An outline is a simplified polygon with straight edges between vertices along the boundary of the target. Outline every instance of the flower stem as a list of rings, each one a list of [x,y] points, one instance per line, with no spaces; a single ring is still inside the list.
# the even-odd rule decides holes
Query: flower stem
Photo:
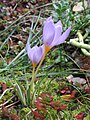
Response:
[[[44,54],[36,70],[35,75],[36,75],[38,71],[41,66],[43,61],[44,61],[46,55],[50,50],[51,48],[45,45],[44,46]]]
[[[35,67],[33,66],[32,74],[32,78],[30,86],[32,91],[33,94],[34,92],[34,85],[35,75],[34,70],[35,72]]]
[[[46,55],[45,53],[41,60],[35,72],[35,77],[37,73],[42,64],[43,60],[44,62],[45,56]]]
[[[35,87],[34,83],[35,79],[35,65],[33,64],[32,77],[30,85],[30,99],[33,105],[35,98]]]
[[[32,105],[35,99],[35,87],[34,83],[36,75],[38,71],[41,66],[43,61],[44,61],[46,55],[49,51],[51,49],[47,46],[45,46],[44,49],[44,54],[38,66],[37,67],[36,72],[35,70],[36,64],[33,63],[32,77],[31,83],[30,86],[31,88],[29,89],[33,92],[31,93],[32,99]]]

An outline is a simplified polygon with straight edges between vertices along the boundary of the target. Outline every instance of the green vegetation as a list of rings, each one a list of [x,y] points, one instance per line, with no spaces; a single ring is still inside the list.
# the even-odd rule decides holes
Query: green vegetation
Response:
[[[28,1],[30,0],[13,1],[15,0],[3,2],[3,0],[1,0],[0,5],[0,36],[0,120],[89,120],[90,118],[90,85],[90,56],[86,55],[90,53],[90,41],[90,35],[89,37],[90,28],[89,24],[90,20],[89,10],[90,4],[83,0],[78,0],[77,2],[69,0],[63,1],[65,0],[51,0],[53,1],[45,0],[47,1],[41,0],[34,0]],[[27,55],[26,46],[27,41],[29,42],[31,47],[37,45],[39,46],[43,44],[42,38],[42,34],[44,23],[49,16],[52,16],[55,23],[61,19],[63,26],[63,32],[70,26],[72,26],[72,29],[65,43],[58,46],[53,47],[47,54],[36,76],[34,83],[34,93],[31,88],[32,71],[33,67],[31,62]],[[87,46],[84,47],[79,47],[74,45],[70,43],[74,38],[76,42],[84,42],[82,43]],[[83,37],[83,41],[80,41],[80,35],[84,36]]]

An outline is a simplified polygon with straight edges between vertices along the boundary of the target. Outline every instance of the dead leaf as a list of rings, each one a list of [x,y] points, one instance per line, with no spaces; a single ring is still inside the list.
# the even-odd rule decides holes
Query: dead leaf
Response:
[[[73,96],[69,94],[67,95],[65,95],[59,96],[66,101],[71,101],[73,98]]]
[[[79,93],[75,90],[73,90],[71,94],[67,94],[60,96],[60,97],[66,101],[70,101],[75,98],[77,93]]]
[[[85,88],[85,92],[88,94],[90,94],[90,86],[86,86]]]
[[[86,81],[84,78],[76,77],[72,76],[74,75],[69,75],[67,78],[68,81],[74,85],[81,84],[79,85],[84,84],[86,83]]]
[[[3,93],[6,89],[7,89],[7,87],[6,83],[1,83]]]
[[[83,3],[82,2],[78,2],[73,8],[73,11],[76,12],[83,11],[84,10],[83,5]],[[87,8],[87,1],[84,1],[85,8]]]

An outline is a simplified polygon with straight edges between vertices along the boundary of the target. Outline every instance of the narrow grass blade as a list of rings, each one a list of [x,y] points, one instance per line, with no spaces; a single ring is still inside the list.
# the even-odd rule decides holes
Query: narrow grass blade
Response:
[[[15,88],[16,88],[21,101],[24,105],[26,105],[25,96],[24,96],[22,91],[19,85],[17,84],[16,83]]]
[[[10,38],[15,31],[17,29],[15,28],[11,33],[5,40],[2,44],[0,48],[1,51],[2,48],[5,44]]]

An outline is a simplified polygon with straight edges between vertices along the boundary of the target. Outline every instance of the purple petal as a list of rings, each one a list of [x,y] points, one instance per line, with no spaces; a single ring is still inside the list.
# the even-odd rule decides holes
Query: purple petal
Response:
[[[42,56],[43,56],[45,52],[44,45],[44,44],[40,46],[42,49]]]
[[[54,38],[55,32],[55,27],[53,22],[52,19],[50,21],[46,21],[46,22],[43,29],[43,38],[44,44],[45,44],[49,46]],[[50,18],[49,17],[49,19],[50,19]]]
[[[60,26],[61,26],[61,34],[62,32],[62,24],[60,20],[55,24],[55,27]]]
[[[33,57],[33,62],[38,64],[40,61],[43,55],[43,51],[42,47],[39,47],[35,46]]]
[[[57,40],[55,44],[55,46],[60,44],[64,43],[64,42],[67,38],[68,37],[71,30],[71,27],[69,27]]]
[[[27,41],[26,48],[27,52],[31,50],[29,43]]]
[[[40,46],[41,47],[35,46],[32,48],[31,49],[29,43],[27,43],[26,46],[27,53],[29,58],[33,63],[38,64],[43,56],[44,54],[44,45]]]
[[[52,16],[51,16],[47,18],[46,22],[49,21],[53,20],[52,19]]]
[[[27,43],[26,46],[27,53],[30,60],[32,61],[33,57],[33,51],[30,47],[29,43]]]
[[[62,28],[61,27],[61,26],[57,26],[55,29],[55,34],[52,44],[50,45],[51,47],[55,46],[61,35]]]

